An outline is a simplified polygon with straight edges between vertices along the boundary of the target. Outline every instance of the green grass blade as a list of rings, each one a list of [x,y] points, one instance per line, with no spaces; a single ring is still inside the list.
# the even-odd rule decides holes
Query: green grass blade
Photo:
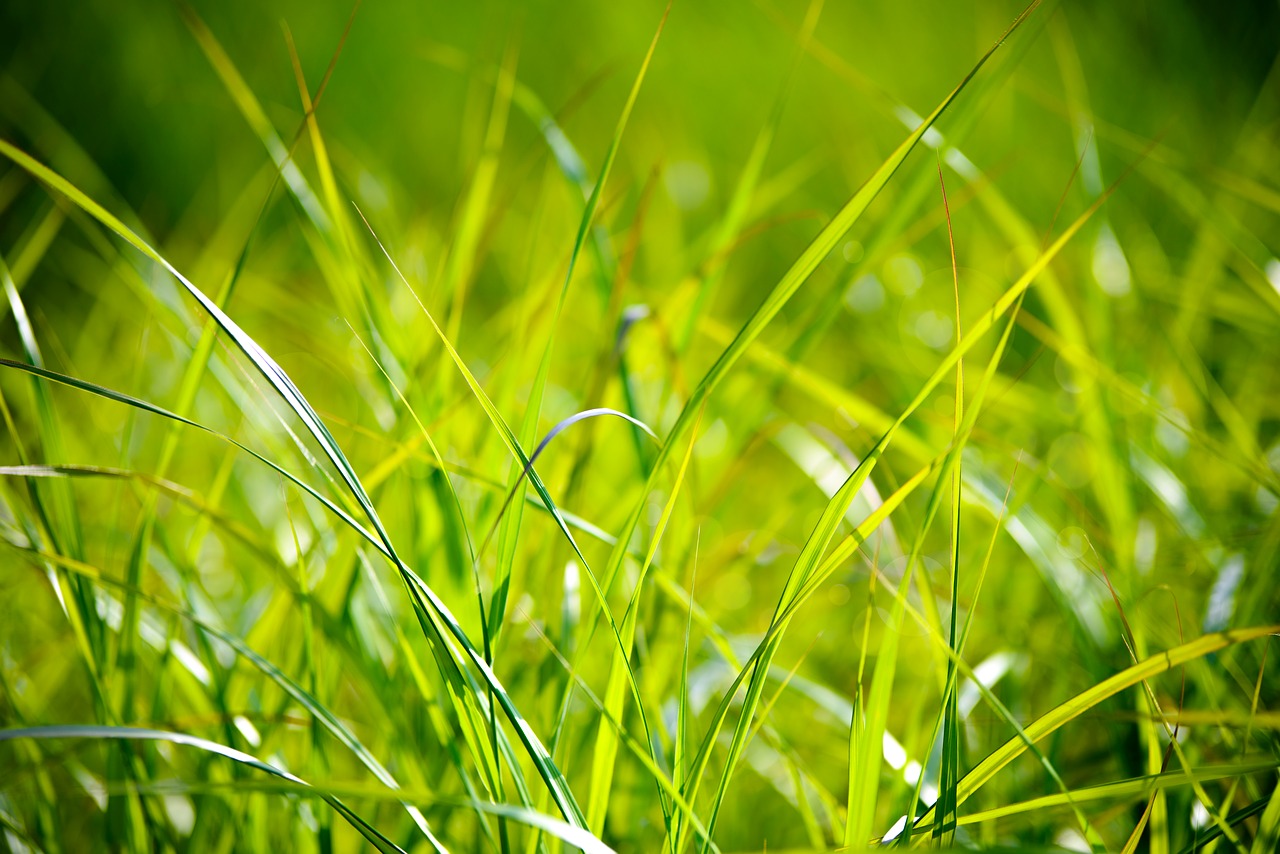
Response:
[[[1162,791],[1191,784],[1193,780],[1200,783],[1267,772],[1276,768],[1279,762],[1259,760],[1225,765],[1202,766],[1189,775],[1184,771],[1174,771],[1128,779],[1115,782],[1074,789],[1068,794],[1061,793],[1021,801],[968,814],[959,818],[957,825],[966,826],[1076,804],[1084,804],[1102,801],[1121,801],[1138,800],[1148,796],[1154,791]],[[923,832],[931,829],[926,826],[917,829]]]
[[[0,730],[0,742],[22,739],[70,739],[163,741],[171,744],[190,747],[223,757],[245,766],[310,789],[314,788],[304,780],[239,750],[188,734],[140,728],[87,725],[63,725]],[[336,798],[323,792],[317,792],[318,796],[326,802],[347,821],[377,850],[386,854],[404,854],[403,849],[393,843]]]
[[[1207,635],[1164,652],[1155,654],[1116,674],[1059,705],[1024,728],[1028,740],[1037,742],[1108,698],[1166,671],[1233,645],[1280,633],[1280,624],[1224,631]],[[961,779],[957,788],[957,803],[963,803],[1002,769],[1028,748],[1023,738],[1014,737],[991,753]],[[932,809],[921,818],[922,822],[932,822],[934,815]]]
[[[571,824],[582,820],[581,815],[563,777],[492,671],[472,644],[443,601],[399,560],[372,504],[353,469],[331,434],[289,377],[267,353],[214,303],[144,241],[112,215],[60,176],[1,139],[0,152],[78,205],[148,257],[168,270],[217,322],[297,415],[333,465],[368,518],[385,547],[384,551],[406,578],[406,583],[423,598],[433,618],[441,621],[447,634],[453,637],[493,691],[566,818]],[[466,375],[474,390],[480,387],[463,365]],[[548,507],[554,507],[548,495],[543,495]],[[560,518],[560,524],[567,535],[568,529]],[[503,437],[513,440],[508,429]]]
[[[691,426],[701,406],[758,337],[865,211],[931,126],[954,101],[999,46],[1031,13],[1040,2],[1034,0],[956,87],[867,180],[800,255],[707,372],[684,404],[654,464],[643,495],[647,496],[655,487],[659,471],[676,443],[680,441]],[[642,499],[636,506],[618,536],[621,543],[629,542],[640,520],[645,504]],[[605,589],[609,590],[621,567],[625,549],[615,548],[605,572]]]
[[[170,604],[158,597],[137,588],[127,581],[118,581],[85,563],[56,555],[33,553],[35,557],[55,563],[61,568],[95,584],[115,587],[127,594],[131,594],[153,606],[169,611],[225,644],[282,689],[328,731],[368,769],[380,783],[392,790],[402,789],[401,785],[391,773],[338,717],[316,699],[313,693],[294,681],[276,665],[254,650],[240,637],[196,616],[187,610]],[[416,822],[422,826],[426,823],[420,812],[406,803],[406,807]],[[113,472],[91,472],[90,476],[120,476]]]
[[[1266,807],[1261,816],[1251,850],[1251,854],[1265,854],[1270,851],[1274,851],[1280,848],[1280,787],[1276,787],[1273,791]]]
[[[672,5],[669,0],[630,90],[618,120],[597,179],[590,192],[574,240],[565,277],[557,297],[548,335],[531,389],[525,421],[526,427],[534,428],[540,416],[559,322],[568,294],[580,253],[591,231],[603,191],[613,166],[624,133],[667,20]],[[515,526],[519,519],[512,518],[512,527],[504,539],[512,544],[519,530]],[[583,565],[587,573],[592,574],[584,558]],[[600,608],[607,611],[607,605],[602,600]],[[610,585],[606,582],[604,589],[607,593]],[[624,644],[624,655],[629,655]]]
[[[52,489],[49,501],[54,510],[54,528],[49,532],[56,536],[61,548],[74,558],[83,557],[83,537],[73,497],[63,484]],[[33,328],[15,282],[6,263],[0,257],[0,281],[3,285],[8,304],[16,322],[25,355],[33,367],[44,368],[44,362]],[[44,451],[50,462],[64,460],[66,456],[61,427],[45,386],[35,382],[34,389]]]
[[[613,658],[605,694],[605,712],[613,719],[622,720],[628,682],[626,674],[631,671],[630,656],[633,650],[641,596],[647,575],[673,512],[691,460],[698,435],[698,428],[696,424],[641,567],[622,622],[622,646]],[[618,743],[615,731],[602,720],[598,730],[592,755],[592,781],[588,805],[588,822],[596,833],[602,832],[611,792]],[[669,833],[671,829],[670,816],[663,805]]]

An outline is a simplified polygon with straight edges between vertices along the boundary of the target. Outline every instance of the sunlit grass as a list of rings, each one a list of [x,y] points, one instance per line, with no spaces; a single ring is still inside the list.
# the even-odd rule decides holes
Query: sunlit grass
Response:
[[[1031,850],[1273,851],[1280,834],[1277,662],[1270,646],[1280,621],[1280,188],[1276,188],[1276,50],[1237,36],[1238,54],[1161,76],[1129,54],[1136,25],[1127,13],[1065,3],[894,11],[807,1],[717,13],[691,4],[626,9],[279,9],[265,33],[253,4],[113,14],[98,31],[34,44],[54,12],[13,12],[30,34],[0,79],[0,417],[0,839],[8,850],[828,851],[883,845]],[[63,86],[62,55],[98,43],[136,64],[87,57],[124,105],[101,106]],[[136,112],[177,92],[199,92],[188,126]],[[1153,51],[1170,50],[1198,19],[1178,8],[1162,17]],[[1161,101],[1200,109],[1195,122],[1169,123]]]

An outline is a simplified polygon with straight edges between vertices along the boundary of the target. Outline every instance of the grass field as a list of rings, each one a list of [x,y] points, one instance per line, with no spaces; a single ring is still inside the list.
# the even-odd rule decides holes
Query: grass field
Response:
[[[802,852],[896,846],[1045,851],[1252,852],[1280,848],[1280,49],[1280,6],[1264,3],[953,0],[558,3],[76,2],[0,3],[0,814],[0,848],[15,852],[186,851]]]

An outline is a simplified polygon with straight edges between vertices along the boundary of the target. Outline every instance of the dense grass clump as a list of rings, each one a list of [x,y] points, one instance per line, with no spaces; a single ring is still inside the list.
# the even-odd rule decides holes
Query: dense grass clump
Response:
[[[56,2],[0,7],[0,848],[15,851],[833,851],[884,845],[978,849],[1275,852],[1280,835],[1280,270],[1280,14],[1274,4],[1003,2],[656,4],[195,3]]]

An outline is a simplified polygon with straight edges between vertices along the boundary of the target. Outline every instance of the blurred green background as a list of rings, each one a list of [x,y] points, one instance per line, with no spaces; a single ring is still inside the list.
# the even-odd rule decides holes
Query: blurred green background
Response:
[[[893,588],[909,564],[920,567],[909,601],[945,629],[953,607],[975,625],[965,655],[1023,724],[1143,657],[1209,632],[1280,622],[1280,4],[1080,1],[1039,7],[982,69],[710,399],[654,572],[642,587],[635,668],[658,765],[674,773],[679,709],[687,705],[693,741],[716,745],[695,812],[724,797],[714,839],[722,851],[830,850],[845,842],[851,702],[867,690],[884,636],[902,633],[887,729],[906,753],[885,752],[873,829],[885,834],[913,801],[910,762],[937,796],[947,659],[918,623],[893,624]],[[518,542],[466,556],[496,530],[518,466],[348,202],[354,201],[527,449],[573,412],[606,405],[667,434],[698,382],[810,241],[1023,11],[1007,1],[673,3],[559,316],[554,311],[584,207],[663,9],[662,4],[362,2],[117,3],[4,1],[0,6],[0,135],[106,206],[211,296],[234,281],[226,311],[280,363],[323,417],[372,494],[395,542],[481,645],[476,592],[491,609],[504,565],[514,573],[493,667],[586,806],[601,778],[591,765],[614,640],[577,622],[595,606],[570,548],[542,510],[530,503]],[[0,441],[0,463],[105,465],[181,484],[195,499],[156,494],[144,477],[47,481],[6,474],[0,564],[0,725],[104,723],[190,732],[266,758],[336,792],[401,846],[428,850],[412,821],[306,707],[189,623],[197,615],[266,656],[334,713],[408,786],[453,801],[424,806],[433,829],[456,851],[557,844],[503,830],[463,802],[482,775],[455,721],[409,602],[373,551],[272,473],[213,438],[66,388],[52,389],[53,428],[28,377],[6,368],[0,382],[12,420]],[[1280,672],[1264,638],[1150,681],[1158,715],[1135,688],[1041,745],[1064,784],[1025,756],[960,813],[1173,769],[1238,764],[1199,791],[1183,785],[1150,802],[1144,792],[1083,808],[1099,839],[1118,851],[1138,828],[1143,851],[1182,850],[1220,822],[1246,851],[1280,826],[1275,790]],[[965,451],[959,546],[952,552],[949,484],[937,482],[944,510],[926,526],[929,478],[806,603],[773,665],[765,727],[717,794],[732,725],[705,730],[737,667],[764,637],[791,569],[830,497],[958,342],[942,169],[949,194],[962,330],[975,324],[1050,242],[1115,184],[1114,192],[1030,288]],[[254,776],[173,750],[139,749],[143,770],[124,771],[115,748],[53,745],[47,754],[0,744],[1,815],[14,850],[356,848],[359,838],[316,801],[253,791]],[[175,409],[205,319],[156,267],[7,159],[0,161],[0,248],[50,368]],[[537,467],[560,507],[609,533],[648,502],[611,609],[619,623],[674,482],[645,487],[657,446],[617,420],[574,425]],[[333,475],[290,438],[299,425],[238,353],[220,345],[186,414],[247,444],[332,496]],[[143,541],[141,587],[179,610],[143,607],[152,635],[131,663],[113,609],[90,596],[87,650],[53,594],[48,550],[121,579]],[[847,514],[842,536],[952,442],[955,392],[951,375],[910,419]],[[669,832],[651,770],[623,748],[596,834],[620,851],[657,851]],[[959,844],[1080,846],[1088,834],[1061,804],[961,829]],[[961,774],[1014,732],[966,681]],[[294,77],[290,39],[313,98],[351,22],[315,116],[337,184],[334,208]],[[772,134],[758,184],[734,215],[734,193],[765,128]],[[968,402],[995,348],[1001,322],[965,358]],[[29,361],[10,301],[0,313],[2,356]],[[264,131],[293,149],[294,192],[279,182]],[[1171,756],[1160,715],[1188,708],[1184,755]],[[194,687],[173,645],[181,640],[214,676]],[[540,356],[554,340],[544,403],[529,416]],[[591,568],[607,564],[609,544],[581,536]],[[642,744],[647,735],[628,695],[624,728]],[[587,687],[559,706],[570,681],[552,644]],[[503,67],[517,82],[509,110],[500,93]],[[450,472],[446,481],[420,432],[429,432]],[[537,810],[555,813],[526,766]],[[146,804],[117,805],[132,785]]]

